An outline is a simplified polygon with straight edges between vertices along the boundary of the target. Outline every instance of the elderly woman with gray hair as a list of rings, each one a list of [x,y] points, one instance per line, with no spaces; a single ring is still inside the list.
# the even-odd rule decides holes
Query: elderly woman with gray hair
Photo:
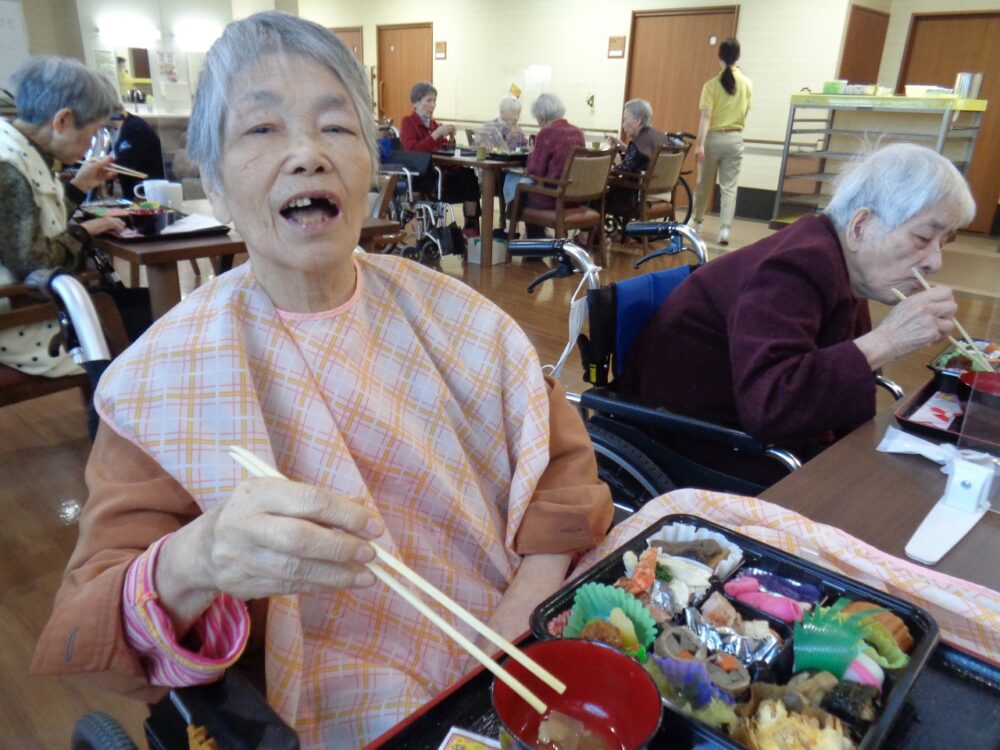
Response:
[[[48,56],[31,57],[16,70],[12,78],[16,91],[17,114],[12,122],[0,119],[0,236],[0,284],[18,282],[34,269],[61,266],[73,271],[83,269],[91,237],[124,226],[120,219],[105,217],[72,224],[67,219],[84,199],[85,193],[116,176],[106,168],[114,159],[106,157],[82,165],[65,186],[54,171],[77,163],[86,154],[94,134],[106,124],[118,101],[112,82],[75,60]],[[67,353],[49,358],[45,344],[54,334],[55,323],[42,322],[3,334],[0,349],[0,362],[29,374],[59,377],[78,370]]]
[[[612,167],[612,174],[635,173],[645,170],[656,147],[669,142],[668,135],[652,127],[653,111],[648,101],[641,99],[635,99],[625,102],[622,120],[622,133],[629,139],[628,144],[614,136],[609,136],[608,140],[617,153],[618,163]],[[637,202],[637,191],[613,186],[608,192],[606,210],[610,213],[620,214],[626,213],[634,208]]]
[[[528,139],[519,125],[519,120],[522,108],[520,101],[512,96],[504,96],[499,103],[499,117],[485,124],[476,135],[476,145],[484,145],[490,150],[499,150],[513,152],[528,145]]]
[[[378,544],[509,638],[525,632],[532,607],[562,584],[573,555],[602,540],[613,516],[608,488],[597,480],[595,456],[582,423],[554,381],[545,380],[528,339],[508,316],[459,281],[394,256],[366,255],[356,250],[378,161],[366,76],[349,49],[321,26],[283,13],[265,12],[230,24],[205,57],[189,127],[188,154],[199,165],[216,217],[233,223],[247,244],[250,261],[202,286],[166,315],[104,373],[96,399],[102,423],[87,468],[88,493],[78,543],[34,659],[35,673],[88,675],[91,681],[150,701],[176,686],[214,681],[242,655],[250,630],[263,634],[268,700],[310,748],[359,747],[386,730],[462,675],[469,665],[465,653],[377,581],[367,567]],[[251,478],[226,455],[230,445],[245,447],[288,479]]]
[[[664,303],[642,333],[623,369],[621,385],[642,402],[741,429],[759,438],[808,455],[875,415],[873,371],[911,352],[943,340],[952,330],[956,305],[950,288],[941,285],[923,291],[912,271],[932,274],[941,268],[943,247],[974,217],[975,206],[967,183],[950,161],[926,147],[896,143],[871,154],[842,175],[831,202],[822,214],[805,216],[787,228],[742,249],[713,260],[686,279]],[[894,306],[883,321],[872,329],[867,300]],[[688,440],[681,452],[690,455],[698,451]],[[907,296],[899,302],[896,291]]]
[[[441,151],[450,143],[454,146],[455,126],[450,124],[441,125],[433,119],[437,98],[437,89],[429,82],[418,82],[412,86],[410,96],[414,111],[400,122],[400,138],[403,149],[408,151],[427,152]],[[443,182],[441,199],[450,203],[463,203],[465,225],[463,233],[466,238],[479,236],[478,222],[480,211],[480,192],[479,183],[474,171],[470,168],[451,166],[443,169]],[[423,184],[422,190],[429,192],[430,184]]]
[[[565,106],[555,94],[545,93],[540,95],[532,105],[532,115],[536,120],[540,129],[536,136],[535,145],[525,165],[525,177],[506,180],[504,188],[505,199],[510,207],[515,196],[517,183],[521,181],[530,181],[534,176],[555,180],[560,178],[566,161],[575,148],[582,148],[586,146],[583,130],[565,120]],[[555,198],[528,193],[527,203],[534,208],[549,209],[555,207]],[[526,232],[528,237],[544,236],[544,228],[526,223]]]

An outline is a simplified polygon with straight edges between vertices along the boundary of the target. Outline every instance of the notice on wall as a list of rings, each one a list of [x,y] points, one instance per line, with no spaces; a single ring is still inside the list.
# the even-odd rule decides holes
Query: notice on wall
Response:
[[[0,86],[10,89],[11,85],[10,78],[12,73],[28,56],[27,34],[20,0],[0,0]]]

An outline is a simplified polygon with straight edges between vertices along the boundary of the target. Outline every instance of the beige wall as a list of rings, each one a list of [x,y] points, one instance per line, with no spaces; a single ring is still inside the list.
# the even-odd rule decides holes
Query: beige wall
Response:
[[[328,26],[364,26],[366,61],[376,65],[376,25],[411,22],[433,22],[435,41],[448,41],[448,59],[434,62],[434,82],[439,91],[438,115],[445,118],[489,119],[496,116],[496,104],[513,82],[522,88],[527,106],[544,89],[557,93],[566,104],[568,119],[584,129],[614,129],[619,126],[628,59],[607,59],[608,35],[629,35],[633,10],[734,4],[711,0],[638,0],[630,4],[609,3],[604,0],[510,0],[499,5],[485,0],[427,0],[419,4],[404,0],[383,0],[367,3],[351,0],[299,0],[300,15]],[[742,70],[755,82],[754,103],[745,134],[752,139],[783,140],[790,93],[806,85],[815,89],[836,72],[848,4],[847,0],[752,0],[741,4],[737,31],[743,48]],[[751,145],[746,154],[741,184],[770,189],[775,187],[778,147]],[[585,104],[588,94],[596,96],[593,110]]]
[[[76,0],[28,0],[21,3],[27,31],[29,50],[32,54],[51,54],[85,60],[80,26],[73,22],[76,17]]]

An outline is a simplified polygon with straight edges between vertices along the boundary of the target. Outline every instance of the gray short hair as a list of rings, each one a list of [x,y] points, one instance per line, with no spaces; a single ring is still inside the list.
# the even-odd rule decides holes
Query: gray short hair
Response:
[[[499,111],[500,115],[510,112],[520,112],[522,108],[521,102],[513,96],[504,96],[499,103]]]
[[[637,98],[627,101],[624,105],[624,110],[637,119],[642,127],[647,127],[651,125],[653,114],[651,106],[649,102],[641,98]]]
[[[908,143],[896,143],[860,156],[856,162],[839,176],[835,193],[824,212],[831,220],[839,231],[844,231],[855,212],[861,208],[869,208],[881,224],[889,230],[894,229],[924,210],[941,201],[952,203],[962,211],[961,227],[967,224],[975,217],[975,202],[965,178],[947,158],[926,147]]]
[[[416,104],[431,93],[436,97],[438,93],[436,88],[430,83],[425,81],[415,83],[411,88],[410,95],[410,100],[412,104]]]
[[[114,86],[108,78],[86,67],[78,60],[51,56],[33,56],[20,65],[12,76],[12,83],[16,90],[17,118],[30,125],[39,126],[51,120],[60,109],[68,108],[73,112],[76,127],[81,128],[108,117],[119,102],[119,95]]]
[[[552,122],[561,118],[565,115],[565,107],[561,101],[556,95],[548,93],[542,93],[535,101],[532,106],[531,112],[533,117],[538,121]]]
[[[188,129],[187,158],[200,167],[202,176],[210,185],[221,183],[220,165],[229,92],[238,76],[246,76],[261,59],[271,56],[278,58],[298,55],[312,60],[333,72],[343,83],[360,122],[362,138],[370,154],[372,179],[377,175],[379,162],[371,99],[365,74],[351,51],[331,32],[315,23],[277,11],[266,11],[230,23],[208,52],[200,76]]]

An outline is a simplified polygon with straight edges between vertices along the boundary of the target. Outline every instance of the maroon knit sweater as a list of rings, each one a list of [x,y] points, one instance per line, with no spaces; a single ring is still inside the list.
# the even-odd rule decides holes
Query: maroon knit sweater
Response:
[[[872,371],[853,339],[872,329],[866,301],[854,298],[838,236],[828,217],[806,216],[789,227],[754,244],[711,261],[682,283],[647,324],[623,369],[620,386],[641,401],[744,430],[761,439],[793,447],[807,441],[827,443],[875,415],[875,389]]]

